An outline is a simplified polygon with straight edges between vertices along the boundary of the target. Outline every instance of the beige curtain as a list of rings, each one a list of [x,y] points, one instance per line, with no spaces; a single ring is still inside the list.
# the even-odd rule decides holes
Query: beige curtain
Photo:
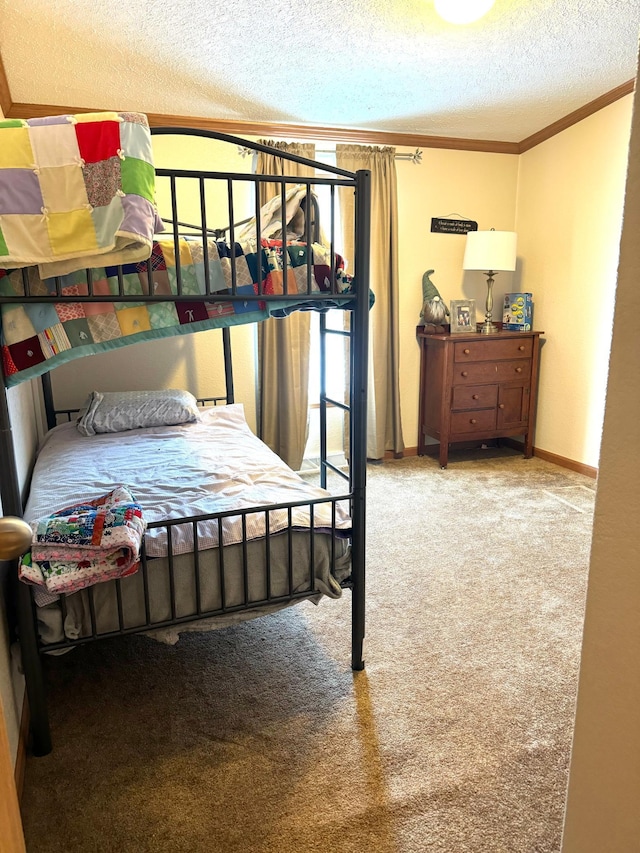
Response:
[[[382,459],[386,450],[400,455],[404,451],[400,407],[399,378],[399,289],[397,223],[397,188],[395,162],[395,149],[349,145],[336,145],[336,166],[350,171],[371,170],[371,230],[370,285],[376,299],[370,314],[368,403],[367,458]],[[345,188],[340,195],[345,254],[348,259],[354,257],[354,194]]]
[[[308,385],[310,338],[310,318],[308,312],[296,312],[283,319],[270,318],[258,325],[258,429],[261,439],[294,470],[300,470],[308,434]],[[271,155],[258,152],[255,173],[269,175],[313,176],[314,172],[312,168]],[[311,144],[293,144],[261,140],[261,144],[266,144],[288,153],[311,159],[315,157],[315,146]],[[279,193],[280,184],[261,184],[260,206]]]

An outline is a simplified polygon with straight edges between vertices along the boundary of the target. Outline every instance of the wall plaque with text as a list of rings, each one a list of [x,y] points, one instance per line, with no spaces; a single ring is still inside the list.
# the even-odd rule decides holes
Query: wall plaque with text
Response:
[[[478,231],[478,223],[475,221],[458,219],[436,218],[431,218],[431,233],[438,233],[461,234],[466,234],[470,231]]]

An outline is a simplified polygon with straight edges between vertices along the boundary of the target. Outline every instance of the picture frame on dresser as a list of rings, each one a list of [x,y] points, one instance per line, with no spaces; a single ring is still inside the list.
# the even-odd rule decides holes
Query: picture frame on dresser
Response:
[[[451,300],[450,305],[450,333],[457,334],[463,333],[468,334],[476,332],[476,312],[475,299],[468,299],[466,300]]]

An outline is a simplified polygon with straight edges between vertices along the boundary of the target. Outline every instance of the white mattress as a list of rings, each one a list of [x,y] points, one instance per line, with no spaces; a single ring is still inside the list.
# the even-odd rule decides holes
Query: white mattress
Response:
[[[148,428],[86,437],[79,434],[74,423],[59,425],[47,434],[38,456],[24,516],[27,521],[36,520],[85,499],[101,496],[120,483],[128,486],[141,506],[147,522],[212,513],[232,509],[292,502],[325,497],[329,494],[319,487],[308,484],[252,433],[245,419],[242,404],[203,409],[198,422],[174,426]],[[178,555],[193,550],[193,526],[185,523],[174,528],[171,551]],[[166,556],[166,530],[159,528],[147,531],[146,548],[148,556]],[[213,520],[198,523],[199,550],[218,545],[218,524]],[[223,520],[223,544],[232,544],[242,540],[242,525],[239,516]],[[259,538],[265,535],[266,512],[247,516],[247,539]],[[327,503],[314,506],[314,528],[331,528],[332,506]],[[271,510],[269,514],[269,530],[274,533],[289,526],[287,510]],[[292,527],[310,527],[309,508],[303,506],[292,510]],[[348,531],[352,521],[339,504],[336,508],[336,527]]]

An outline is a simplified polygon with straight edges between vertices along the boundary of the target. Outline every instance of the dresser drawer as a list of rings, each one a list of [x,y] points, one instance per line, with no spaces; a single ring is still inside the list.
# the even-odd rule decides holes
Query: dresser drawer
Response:
[[[454,386],[461,385],[475,385],[509,381],[521,379],[528,382],[531,372],[531,360],[519,360],[492,362],[484,361],[467,364],[454,363],[452,383]]]
[[[453,387],[452,400],[452,410],[493,408],[496,406],[498,398],[498,385],[461,385]]]
[[[531,358],[533,347],[533,340],[531,336],[523,338],[510,338],[503,340],[487,340],[486,338],[475,341],[456,342],[454,346],[454,362],[494,361],[506,359]]]
[[[489,431],[494,430],[496,426],[496,409],[490,409],[471,412],[455,412],[451,414],[451,434],[476,433],[483,433]]]

